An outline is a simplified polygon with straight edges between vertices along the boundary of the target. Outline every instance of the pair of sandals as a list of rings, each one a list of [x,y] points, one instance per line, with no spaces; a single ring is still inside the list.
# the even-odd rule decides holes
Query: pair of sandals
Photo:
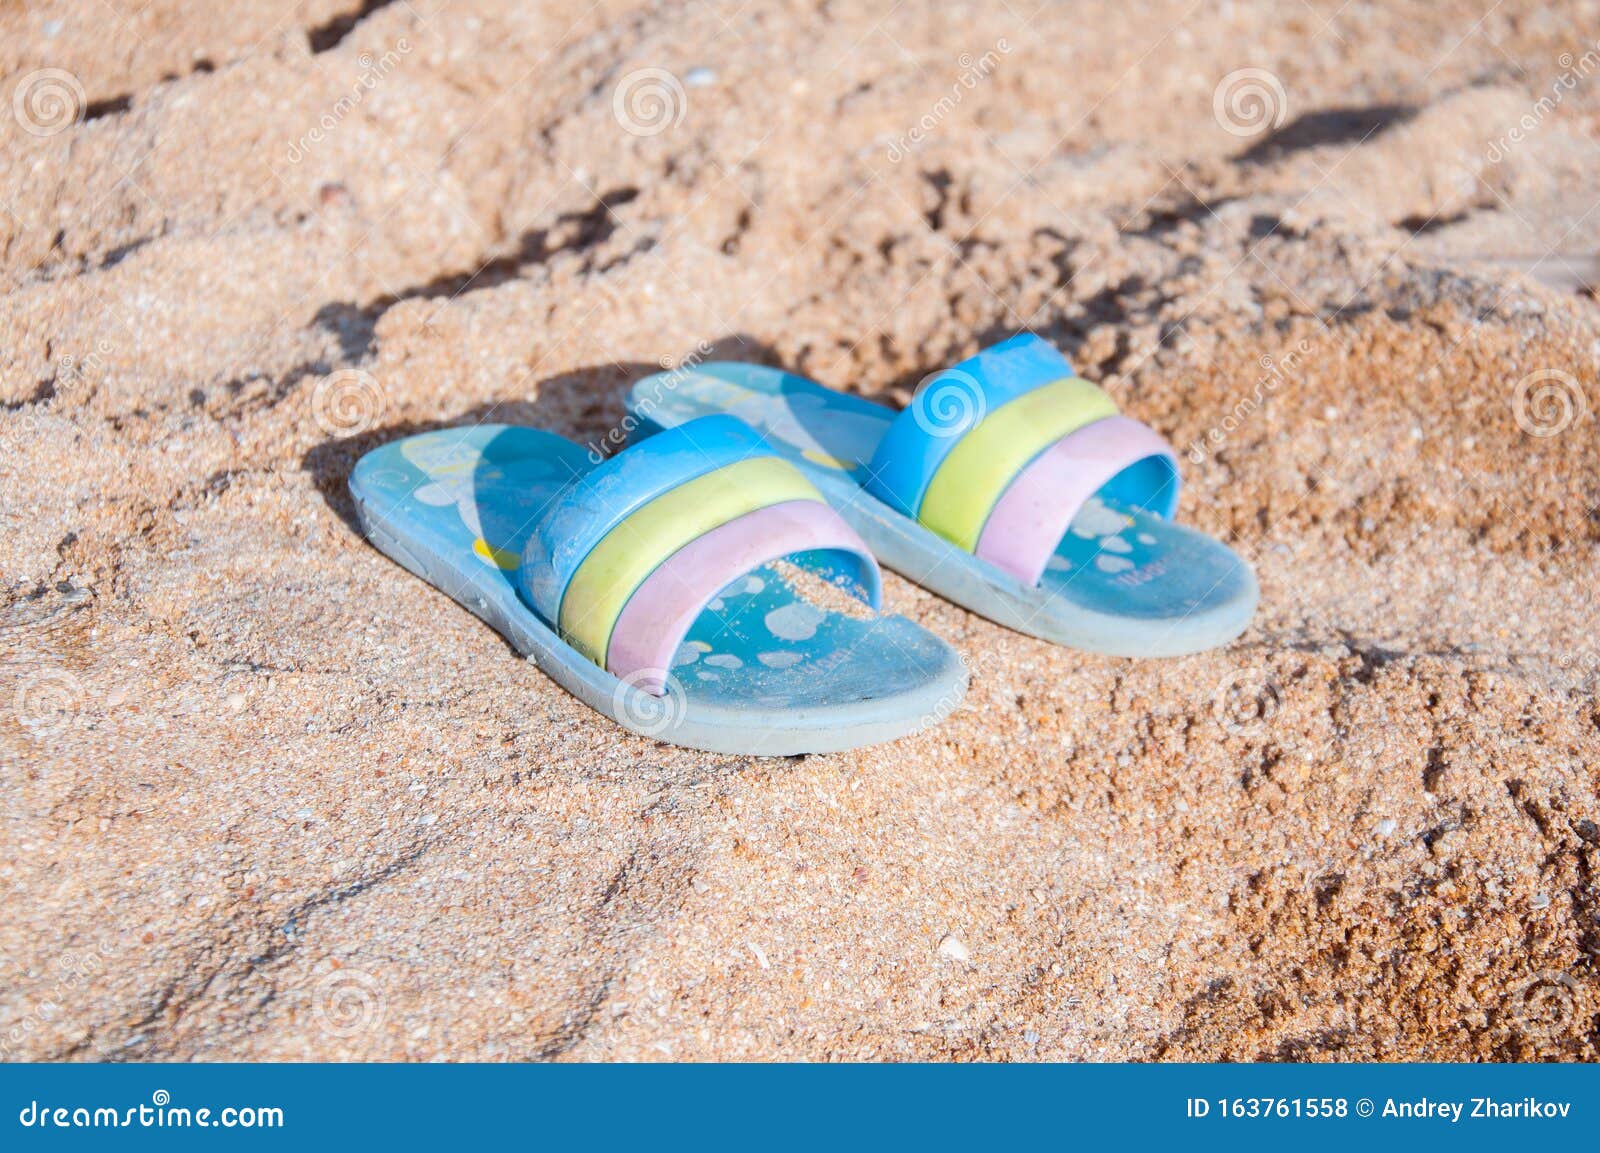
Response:
[[[1083,650],[1130,657],[1176,656],[1226,643],[1246,628],[1259,594],[1251,567],[1222,543],[1170,520],[1179,499],[1178,459],[1158,433],[1124,415],[1045,341],[1024,333],[929,378],[902,413],[779,370],[745,363],[709,363],[643,378],[629,393],[631,445],[610,458],[546,431],[500,424],[441,430],[401,439],[365,454],[349,482],[367,537],[387,555],[485,620],[577,698],[637,734],[711,751],[775,756],[834,751],[890,740],[941,720],[965,695],[967,667],[950,645],[902,616],[880,616],[880,562],[955,603],[1015,630]]]

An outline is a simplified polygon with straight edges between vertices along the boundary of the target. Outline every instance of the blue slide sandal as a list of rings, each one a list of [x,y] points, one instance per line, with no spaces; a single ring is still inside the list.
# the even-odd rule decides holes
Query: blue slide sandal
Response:
[[[1106,393],[1078,376],[1054,347],[1029,333],[1013,337],[927,379],[902,413],[777,369],[734,362],[707,363],[649,376],[633,385],[628,402],[636,431],[646,436],[718,413],[731,414],[760,432],[772,447],[801,469],[886,566],[944,597],[1007,627],[1086,651],[1133,657],[1181,655],[1221,645],[1241,633],[1253,615],[1259,590],[1250,565],[1219,541],[1170,520],[1178,501],[1177,457],[1158,433],[1120,414]]]
[[[482,618],[573,695],[636,734],[700,749],[758,756],[826,752],[889,740],[933,723],[958,705],[966,689],[967,671],[948,645],[905,618],[879,616],[880,573],[871,553],[803,475],[733,417],[712,416],[627,449],[608,460],[554,434],[522,427],[487,425],[418,434],[377,448],[360,459],[349,481],[364,531],[381,551]]]

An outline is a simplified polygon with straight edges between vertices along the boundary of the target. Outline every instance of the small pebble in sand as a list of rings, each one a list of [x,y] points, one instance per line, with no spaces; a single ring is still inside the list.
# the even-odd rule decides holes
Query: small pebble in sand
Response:
[[[965,963],[970,960],[970,951],[963,941],[951,934],[946,934],[939,943],[937,950],[939,954],[960,962]]]
[[[706,87],[714,83],[716,78],[715,72],[708,68],[702,66],[698,66],[689,70],[684,79],[686,84],[690,87]]]
[[[1532,898],[1531,905],[1533,909],[1546,909],[1551,903],[1551,899],[1549,895],[1544,893],[1539,893]]]
[[[1383,837],[1391,836],[1397,830],[1397,822],[1393,819],[1384,819],[1378,823],[1375,829],[1377,835]]]

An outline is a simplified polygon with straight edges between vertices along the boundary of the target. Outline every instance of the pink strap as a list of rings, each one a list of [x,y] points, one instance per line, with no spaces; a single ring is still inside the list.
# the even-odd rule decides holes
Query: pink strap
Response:
[[[1177,502],[1177,458],[1164,439],[1144,424],[1123,416],[1107,416],[1062,438],[1027,465],[1010,484],[990,512],[981,533],[975,555],[1031,586],[1037,583],[1083,503],[1124,470],[1148,458],[1165,458],[1171,465],[1170,473],[1162,470],[1162,490],[1137,503],[1159,515],[1169,515]]]
[[[848,555],[858,588],[853,590],[876,610],[880,601],[881,575],[874,557],[856,534],[826,503],[795,499],[747,513],[708,532],[678,550],[654,570],[631,596],[615,623],[607,653],[607,671],[656,696],[665,692],[665,674],[694,621],[712,600],[733,581],[761,565],[793,554],[826,550]]]

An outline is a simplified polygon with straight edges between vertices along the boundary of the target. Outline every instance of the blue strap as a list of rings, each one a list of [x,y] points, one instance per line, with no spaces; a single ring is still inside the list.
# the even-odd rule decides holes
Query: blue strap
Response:
[[[988,413],[1034,389],[1074,375],[1070,364],[1051,344],[1030,333],[1023,332],[934,375],[923,384],[906,409],[896,417],[881,440],[870,463],[866,489],[907,517],[916,519],[923,497],[937,469],[963,436],[977,426]]]
[[[564,490],[533,532],[526,544],[519,573],[527,602],[552,621],[567,585],[594,547],[627,517],[659,496],[701,476],[751,457],[776,455],[757,432],[736,418],[719,413],[693,420],[634,444],[590,471]]]

